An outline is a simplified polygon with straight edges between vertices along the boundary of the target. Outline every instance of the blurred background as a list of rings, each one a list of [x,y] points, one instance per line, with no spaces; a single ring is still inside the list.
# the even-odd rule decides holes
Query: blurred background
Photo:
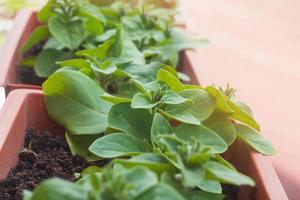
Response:
[[[295,200],[300,198],[300,177],[298,170],[300,170],[300,132],[298,126],[300,122],[300,30],[299,26],[300,20],[300,1],[292,0],[242,0],[238,1],[234,0],[180,0],[178,6],[187,28],[210,40],[212,44],[206,48],[196,50],[193,54],[193,64],[199,66],[202,84],[207,85],[214,83],[223,87],[228,83],[238,90],[237,98],[247,103],[252,109],[261,125],[263,134],[277,147],[277,154],[271,158],[279,176],[290,198]],[[45,0],[0,0],[0,47],[5,40],[5,35],[12,25],[12,20],[17,11],[25,7],[38,9],[43,4]],[[100,0],[103,3],[112,2],[108,0]],[[165,0],[169,3],[175,2],[172,0]]]

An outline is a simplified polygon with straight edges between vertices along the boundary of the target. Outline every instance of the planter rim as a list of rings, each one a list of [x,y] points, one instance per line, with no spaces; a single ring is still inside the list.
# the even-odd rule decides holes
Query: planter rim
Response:
[[[0,58],[0,87],[7,87],[10,83],[9,76],[10,71],[11,73],[11,63],[13,59],[16,59],[14,54],[18,53],[18,49],[20,44],[24,29],[25,29],[30,18],[35,11],[30,9],[24,9],[17,13],[17,14],[13,21],[13,25],[12,27],[8,33],[3,46],[1,47],[0,52],[1,57]],[[22,85],[20,84],[15,84],[18,85]]]
[[[3,105],[2,109],[0,111],[0,128],[1,126],[0,133],[0,152],[2,151],[3,145],[11,129],[12,129],[15,122],[16,117],[18,114],[27,96],[31,95],[32,94],[42,95],[44,91],[32,89],[18,89],[13,91],[8,95],[8,96],[6,100]]]
[[[253,159],[255,164],[255,167],[258,172],[258,176],[260,176],[260,180],[261,180],[264,187],[265,192],[266,192],[271,200],[287,200],[289,199],[283,187],[272,163],[270,158],[268,157],[255,152],[251,152],[251,159]],[[273,181],[268,181],[268,180],[272,180]]]
[[[273,166],[269,158],[254,152],[248,152],[250,156],[250,160],[254,163],[254,169],[258,175],[256,177],[257,187],[263,187],[261,188],[252,188],[258,191],[264,193],[263,196],[265,196],[270,200],[289,200],[284,190]],[[9,94],[7,99],[0,113],[0,155],[3,150],[4,143],[10,133],[13,129],[16,123],[16,118],[18,114],[24,105],[24,103],[28,97],[34,95],[43,96],[43,92],[41,90],[27,89],[16,89]]]

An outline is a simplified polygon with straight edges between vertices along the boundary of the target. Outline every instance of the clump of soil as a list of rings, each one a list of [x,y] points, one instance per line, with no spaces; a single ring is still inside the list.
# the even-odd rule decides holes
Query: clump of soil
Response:
[[[76,180],[74,173],[78,173],[89,166],[104,166],[109,161],[100,161],[88,162],[83,158],[79,156],[73,156],[70,151],[64,135],[56,135],[46,132],[40,133],[33,130],[28,130],[26,134],[24,149],[19,154],[19,161],[15,168],[10,171],[6,179],[0,182],[0,200],[22,200],[22,193],[24,189],[33,190],[36,185],[42,181],[51,177],[60,177],[72,181]]]

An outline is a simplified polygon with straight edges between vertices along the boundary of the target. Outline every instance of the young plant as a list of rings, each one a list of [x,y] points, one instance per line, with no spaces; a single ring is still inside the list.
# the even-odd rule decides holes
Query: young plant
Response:
[[[31,49],[37,44],[44,43],[42,51],[35,57],[25,58],[22,62],[26,64],[28,60],[34,60],[34,69],[37,76],[42,77],[47,77],[60,67],[55,62],[73,57],[74,52],[79,49],[84,48],[94,35],[98,35],[103,33],[106,23],[106,19],[98,7],[91,4],[84,0],[78,0],[74,1],[68,0],[49,0],[47,4],[38,14],[38,18],[41,23],[45,23],[45,25],[38,26],[32,33],[21,49],[25,53]]]
[[[133,157],[129,159],[119,159],[115,161],[127,167],[144,166],[160,174],[168,172],[170,177],[177,180],[180,189],[191,191],[197,188],[210,193],[222,193],[221,183],[240,185],[255,185],[252,179],[236,171],[234,167],[220,156],[237,138],[247,143],[259,152],[268,155],[274,154],[274,149],[254,128],[259,129],[258,125],[248,112],[237,103],[230,99],[229,90],[223,92],[212,86],[206,88],[190,85],[185,85],[181,83],[171,67],[158,71],[156,80],[145,84],[135,80],[131,80],[140,91],[131,98],[118,97],[106,93],[90,79],[81,73],[73,70],[60,70],[53,74],[44,84],[44,88],[49,115],[65,127],[67,131],[67,136],[72,152],[92,158],[112,158]],[[101,120],[96,114],[98,109],[94,105],[104,109],[103,105],[107,105],[107,111],[101,115]],[[86,95],[75,96],[80,91],[85,91]],[[75,78],[80,85],[73,85]],[[60,88],[60,93],[55,92],[56,88]],[[96,91],[92,96],[90,91]],[[104,104],[105,100],[111,103]],[[176,125],[171,126],[169,121]],[[234,120],[242,122],[237,124]],[[51,84],[55,84],[55,88]]]

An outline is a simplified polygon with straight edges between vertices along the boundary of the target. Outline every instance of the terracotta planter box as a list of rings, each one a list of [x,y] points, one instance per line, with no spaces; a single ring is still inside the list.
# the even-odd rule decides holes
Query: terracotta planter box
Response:
[[[17,88],[40,89],[41,87],[37,85],[23,84],[19,83],[19,73],[18,64],[22,58],[22,53],[20,52],[20,48],[24,43],[27,39],[31,33],[39,24],[36,18],[36,12],[28,10],[21,10],[16,17],[12,28],[7,35],[6,43],[2,47],[0,53],[0,87],[4,87],[7,93],[12,90]]]
[[[48,116],[45,107],[42,91],[36,90],[19,89],[11,92],[8,96],[7,100],[0,114],[0,179],[5,178],[9,171],[17,162],[19,150],[22,148],[25,130],[29,128],[41,131],[49,130],[54,133],[64,133],[63,129],[52,121]],[[242,172],[252,177],[256,182],[256,187],[241,187],[238,193],[238,200],[286,200],[288,199],[269,158],[253,152],[241,143],[236,142],[230,149],[226,157],[229,160]]]
[[[0,86],[5,88],[7,94],[14,89],[41,89],[41,85],[24,84],[19,82],[20,78],[18,63],[22,60],[22,53],[20,52],[20,48],[24,43],[30,35],[33,30],[40,24],[37,19],[37,12],[30,10],[25,9],[18,13],[14,21],[13,27],[7,35],[7,39],[0,52]],[[181,60],[180,65],[187,67],[191,66],[187,63],[187,59],[189,56],[187,52],[183,52],[181,56]],[[177,26],[183,28],[184,24],[181,18],[178,22]]]

